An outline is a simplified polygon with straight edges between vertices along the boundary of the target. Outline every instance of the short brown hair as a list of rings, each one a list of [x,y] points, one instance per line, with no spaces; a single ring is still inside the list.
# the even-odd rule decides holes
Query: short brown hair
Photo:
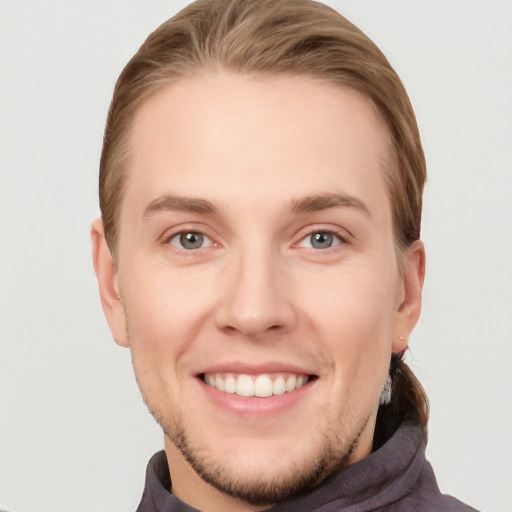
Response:
[[[373,105],[388,127],[390,139],[389,157],[386,167],[386,177],[391,201],[396,245],[399,253],[420,237],[422,194],[426,173],[425,160],[414,113],[407,94],[398,76],[377,46],[361,31],[333,9],[312,0],[197,0],[157,28],[147,39],[123,70],[116,84],[106,126],[100,165],[100,204],[107,243],[115,259],[117,245],[119,212],[127,179],[129,152],[127,141],[134,115],[142,103],[164,86],[184,78],[222,69],[235,73],[273,75],[280,74],[310,77],[353,88],[363,94]],[[428,404],[425,392],[405,363],[400,358],[394,361],[395,391],[402,390],[394,401],[396,411],[426,425],[428,418]]]

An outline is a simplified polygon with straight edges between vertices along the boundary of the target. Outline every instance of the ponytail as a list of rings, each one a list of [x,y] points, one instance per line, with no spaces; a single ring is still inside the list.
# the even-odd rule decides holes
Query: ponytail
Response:
[[[379,448],[394,432],[402,422],[419,425],[423,428],[426,436],[429,416],[429,402],[425,390],[410,368],[403,360],[404,352],[393,354],[390,362],[391,392],[391,398],[388,403],[380,405],[378,412],[374,440],[374,450]]]

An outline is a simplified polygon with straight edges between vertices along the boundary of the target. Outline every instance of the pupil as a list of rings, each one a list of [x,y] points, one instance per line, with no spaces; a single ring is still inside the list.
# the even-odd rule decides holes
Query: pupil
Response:
[[[193,249],[200,248],[203,243],[203,235],[199,233],[190,232],[180,235],[180,242],[183,247],[187,249]]]
[[[314,248],[322,249],[331,247],[333,240],[333,235],[329,233],[324,233],[320,232],[312,235],[311,243]]]

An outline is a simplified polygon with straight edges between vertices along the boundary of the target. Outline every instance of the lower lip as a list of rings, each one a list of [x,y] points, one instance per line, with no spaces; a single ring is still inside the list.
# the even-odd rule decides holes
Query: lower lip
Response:
[[[308,393],[313,389],[316,384],[317,379],[311,380],[301,387],[293,391],[267,397],[246,397],[221,391],[207,384],[201,379],[197,377],[197,380],[209,400],[226,410],[237,415],[244,416],[256,416],[260,417],[271,416],[283,412],[292,407],[300,400],[303,400]]]

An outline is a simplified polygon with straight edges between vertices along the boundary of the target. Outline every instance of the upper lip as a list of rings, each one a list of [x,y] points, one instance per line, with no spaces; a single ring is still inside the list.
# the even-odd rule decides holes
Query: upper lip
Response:
[[[219,373],[245,374],[250,375],[257,375],[273,373],[288,373],[306,375],[317,375],[311,368],[280,361],[273,361],[258,363],[248,363],[240,361],[232,361],[230,362],[219,362],[205,367],[196,372],[195,375],[199,375]]]

